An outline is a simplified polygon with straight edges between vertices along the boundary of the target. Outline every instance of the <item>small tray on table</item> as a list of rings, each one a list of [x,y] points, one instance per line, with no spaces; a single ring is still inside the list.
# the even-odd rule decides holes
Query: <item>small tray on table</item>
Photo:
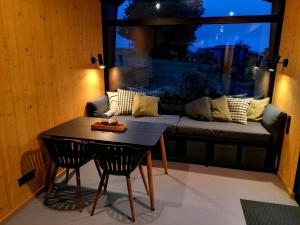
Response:
[[[120,123],[116,125],[104,125],[99,122],[97,122],[91,125],[91,127],[92,130],[106,131],[117,132],[123,132],[126,128],[126,124]]]

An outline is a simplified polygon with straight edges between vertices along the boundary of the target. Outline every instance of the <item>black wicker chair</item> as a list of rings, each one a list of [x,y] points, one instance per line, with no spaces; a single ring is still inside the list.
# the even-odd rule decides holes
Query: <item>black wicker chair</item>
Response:
[[[126,176],[127,185],[131,211],[131,220],[135,222],[135,217],[132,192],[130,176],[131,172],[135,170],[139,166],[140,171],[144,184],[147,194],[149,194],[148,185],[147,187],[146,179],[142,167],[142,161],[146,154],[147,150],[142,149],[129,146],[119,145],[109,145],[93,143],[91,147],[96,153],[96,160],[99,164],[103,171],[103,174],[100,181],[99,187],[97,191],[92,210],[91,214],[93,217],[97,202],[102,192],[102,187],[107,185],[108,175]]]
[[[55,166],[51,177],[51,174],[49,174],[50,178],[50,183],[47,192],[45,196],[45,203],[46,205],[50,193],[53,187],[54,181],[59,167],[67,169],[67,175],[66,180],[68,179],[68,175],[69,169],[75,169],[76,173],[77,193],[77,206],[81,213],[82,209],[81,195],[80,172],[80,167],[88,162],[95,157],[95,152],[90,149],[88,142],[79,141],[77,140],[63,139],[59,139],[47,137],[41,137],[42,140],[50,155],[51,159]],[[99,165],[95,162],[99,175],[101,176],[101,171]]]

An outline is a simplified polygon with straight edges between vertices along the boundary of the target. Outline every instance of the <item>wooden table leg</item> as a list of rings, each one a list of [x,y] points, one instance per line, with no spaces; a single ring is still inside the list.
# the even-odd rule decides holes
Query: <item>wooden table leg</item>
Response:
[[[154,202],[154,190],[153,183],[152,166],[152,161],[151,150],[148,150],[147,153],[147,165],[148,181],[149,188],[150,204],[151,210],[154,210],[155,209]]]
[[[163,135],[161,135],[160,140],[160,147],[162,156],[163,164],[165,172],[165,174],[168,174],[168,167],[166,153],[165,145]]]

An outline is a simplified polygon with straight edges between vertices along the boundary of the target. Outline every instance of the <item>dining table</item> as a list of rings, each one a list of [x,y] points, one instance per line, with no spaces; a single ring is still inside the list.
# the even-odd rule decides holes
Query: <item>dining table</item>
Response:
[[[151,210],[155,210],[153,177],[152,170],[152,159],[151,152],[159,142],[160,146],[165,172],[167,175],[167,163],[166,152],[164,142],[163,134],[167,128],[167,124],[162,123],[158,123],[134,121],[122,121],[122,123],[126,124],[126,129],[122,132],[117,132],[94,130],[90,126],[99,121],[99,118],[89,117],[79,117],[59,125],[45,131],[40,134],[42,136],[46,136],[56,138],[72,139],[88,141],[107,144],[117,144],[128,145],[145,149],[147,150],[146,159],[150,201]]]

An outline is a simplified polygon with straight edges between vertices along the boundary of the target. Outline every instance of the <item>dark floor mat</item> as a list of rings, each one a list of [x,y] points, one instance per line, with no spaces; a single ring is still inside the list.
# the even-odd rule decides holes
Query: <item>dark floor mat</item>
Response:
[[[261,202],[245,200],[241,199],[241,203],[247,225],[300,225],[300,208],[295,206],[277,204]]]

